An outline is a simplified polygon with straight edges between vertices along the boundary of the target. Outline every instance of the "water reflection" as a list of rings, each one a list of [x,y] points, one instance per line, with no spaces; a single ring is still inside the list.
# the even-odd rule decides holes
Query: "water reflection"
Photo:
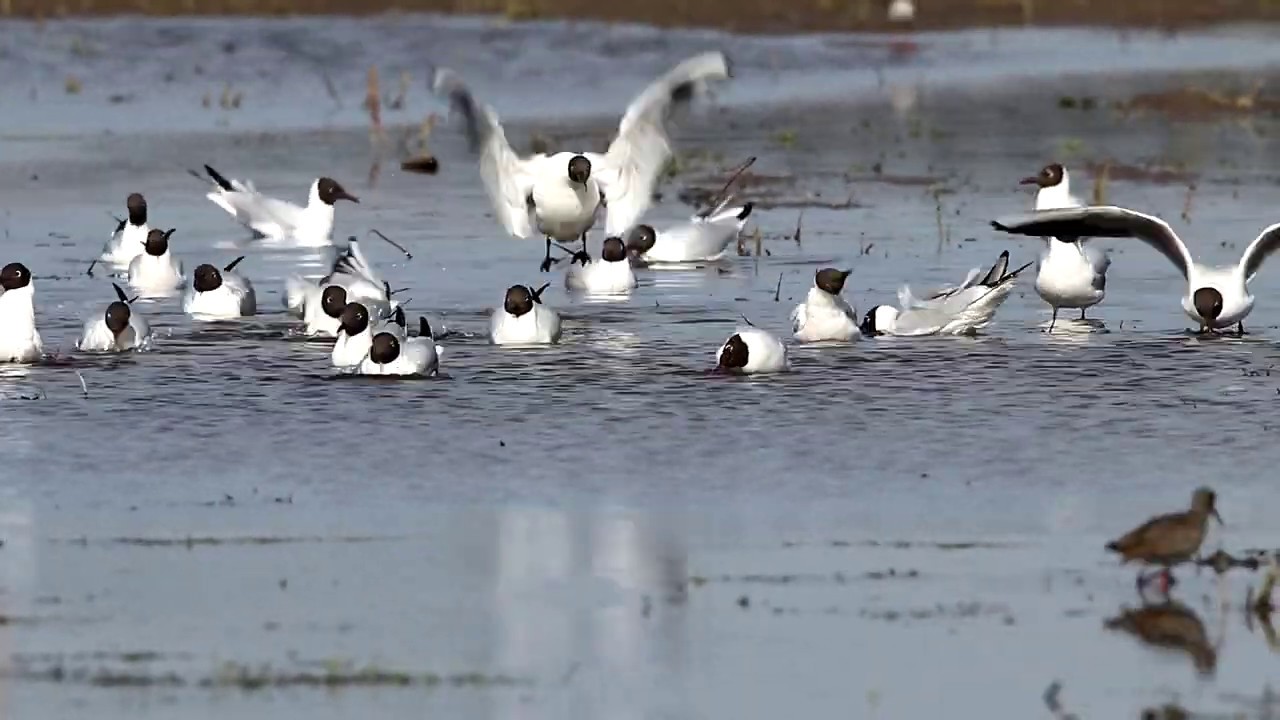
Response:
[[[1203,621],[1190,607],[1171,599],[1157,604],[1151,604],[1135,609],[1122,607],[1118,615],[1106,621],[1104,625],[1107,629],[1125,632],[1133,636],[1144,644],[1154,648],[1185,653],[1191,660],[1197,671],[1204,676],[1211,676],[1216,672],[1217,650],[1210,642]]]
[[[498,667],[534,670],[541,673],[563,671],[557,681],[573,686],[574,717],[640,718],[646,713],[644,700],[662,692],[676,708],[688,706],[678,694],[681,683],[670,680],[685,675],[687,632],[680,598],[687,575],[687,548],[680,528],[645,516],[617,514],[578,514],[548,509],[514,508],[499,512],[494,602],[498,625],[496,663]],[[541,716],[544,712],[515,705],[502,714],[507,717]]]

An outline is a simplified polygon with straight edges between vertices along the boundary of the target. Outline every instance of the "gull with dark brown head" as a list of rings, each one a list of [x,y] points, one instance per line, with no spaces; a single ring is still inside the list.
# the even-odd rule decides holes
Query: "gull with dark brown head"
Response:
[[[1089,206],[1077,208],[1057,209],[1004,217],[992,222],[995,229],[1014,234],[1034,236],[1136,238],[1151,246],[1171,261],[1187,280],[1187,290],[1181,304],[1187,315],[1198,323],[1201,333],[1237,326],[1239,333],[1244,333],[1242,321],[1253,308],[1255,300],[1247,287],[1265,258],[1280,247],[1280,224],[1274,224],[1264,229],[1246,248],[1239,262],[1235,266],[1217,267],[1207,266],[1194,261],[1186,245],[1164,219],[1117,206]]]
[[[129,298],[120,286],[113,284],[117,299],[108,305],[105,311],[87,320],[84,326],[82,334],[76,345],[79,350],[87,352],[120,352],[137,349],[147,349],[151,340],[151,330],[146,320],[132,308],[133,299]]]
[[[481,177],[500,222],[510,235],[522,239],[532,234],[534,227],[546,238],[546,254],[541,269],[548,272],[553,262],[550,251],[552,242],[585,242],[585,234],[594,224],[599,210],[607,207],[606,232],[609,237],[621,237],[632,228],[652,202],[653,189],[672,152],[665,122],[676,107],[688,105],[696,95],[703,94],[709,81],[727,79],[731,74],[728,59],[720,52],[706,52],[683,61],[649,85],[627,107],[614,138],[605,153],[568,151],[519,157],[511,147],[494,109],[478,101],[457,73],[444,67],[436,70],[432,85],[436,94],[449,100],[452,112],[461,116],[472,152],[478,155]]]
[[[506,291],[503,307],[493,309],[490,321],[490,341],[496,345],[542,345],[557,343],[561,336],[561,321],[557,312],[542,303],[541,294],[549,287],[548,283],[535,290],[531,286],[513,285]]]
[[[341,184],[329,177],[320,177],[312,182],[306,206],[268,196],[256,190],[251,182],[228,179],[209,165],[204,165],[205,172],[214,185],[207,197],[254,233],[256,237],[272,242],[308,247],[319,247],[331,245],[336,203],[342,200],[358,203],[359,199],[345,190]]]
[[[791,314],[792,328],[795,338],[801,342],[812,342],[831,341],[845,342],[862,338],[855,310],[841,295],[846,279],[852,271],[833,268],[822,268],[815,273],[814,285],[809,289],[804,303],[797,305]]]

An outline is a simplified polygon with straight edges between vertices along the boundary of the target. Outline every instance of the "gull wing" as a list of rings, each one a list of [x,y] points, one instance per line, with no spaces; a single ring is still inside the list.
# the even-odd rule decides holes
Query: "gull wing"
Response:
[[[992,222],[995,229],[1014,234],[1038,236],[1078,238],[1083,237],[1135,238],[1143,241],[1167,257],[1187,277],[1194,262],[1186,246],[1166,222],[1154,216],[1115,206],[1091,206],[1087,207],[1047,210],[1004,217]]]

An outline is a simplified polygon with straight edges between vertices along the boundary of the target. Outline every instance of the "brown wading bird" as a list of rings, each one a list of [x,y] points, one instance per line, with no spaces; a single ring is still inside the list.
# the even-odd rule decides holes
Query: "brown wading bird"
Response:
[[[1205,537],[1207,520],[1210,515],[1223,522],[1215,507],[1216,493],[1207,487],[1199,487],[1193,494],[1191,507],[1188,511],[1167,514],[1155,517],[1116,540],[1106,545],[1106,549],[1120,554],[1125,562],[1136,560],[1151,565],[1159,565],[1164,567],[1158,574],[1161,581],[1161,591],[1167,593],[1174,581],[1169,568],[1189,560],[1197,553]],[[1151,577],[1140,573],[1136,582],[1140,593]]]
[[[1105,629],[1122,631],[1131,634],[1143,643],[1156,648],[1184,652],[1192,661],[1197,671],[1203,675],[1212,675],[1216,669],[1217,651],[1210,642],[1203,622],[1193,610],[1179,602],[1169,601],[1159,604],[1147,605],[1137,609],[1122,608],[1117,616],[1105,621]]]

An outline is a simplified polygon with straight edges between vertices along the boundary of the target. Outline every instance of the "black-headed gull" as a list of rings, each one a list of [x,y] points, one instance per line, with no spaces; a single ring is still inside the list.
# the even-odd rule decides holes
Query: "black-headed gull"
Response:
[[[367,307],[359,302],[349,302],[340,317],[340,326],[331,355],[331,364],[343,372],[357,372],[361,364],[368,355],[374,336],[380,333],[388,332],[394,334],[399,338],[407,338],[406,319],[403,307],[397,307],[390,319],[383,320],[371,315]]]
[[[1008,254],[1006,250],[991,271],[976,283],[949,289],[941,293],[922,299],[915,298],[907,286],[899,291],[902,309],[887,305],[875,306],[868,311],[861,326],[862,333],[869,336],[885,335],[904,336],[945,335],[971,335],[987,327],[998,309],[1012,291],[1015,278],[1033,263],[1026,264],[1012,272],[1007,272]]]
[[[720,371],[738,374],[750,374],[780,372],[788,369],[787,348],[779,339],[767,332],[752,326],[739,327],[726,341],[717,352],[717,366]]]
[[[689,221],[661,230],[647,224],[636,225],[626,236],[627,251],[639,265],[682,264],[700,262],[714,262],[725,255],[729,246],[737,239],[753,209],[753,204],[749,202],[737,207],[721,206],[709,214],[697,213]]]
[[[652,201],[653,189],[672,152],[665,124],[676,105],[685,105],[704,91],[708,81],[729,78],[731,66],[722,52],[708,52],[686,59],[647,87],[628,106],[619,125],[617,135],[604,154],[588,152],[539,153],[522,158],[510,147],[495,109],[478,103],[457,73],[445,68],[437,69],[433,81],[434,92],[450,101],[452,111],[463,117],[472,151],[479,154],[480,174],[500,222],[512,236],[526,238],[536,229],[546,237],[546,255],[541,269],[550,270],[552,242],[583,242],[601,207],[607,207],[606,235],[619,238],[638,221]]]
[[[584,252],[577,253],[564,276],[567,289],[577,290],[596,295],[618,295],[630,293],[637,285],[637,280],[626,251],[625,246],[620,238],[610,237],[603,242],[601,256],[597,259],[592,259]]]
[[[507,289],[502,307],[494,309],[490,321],[490,341],[496,345],[533,345],[557,343],[561,337],[561,321],[557,312],[542,303],[541,294],[549,287],[548,283],[535,290],[529,286],[515,285]]]
[[[131,193],[126,200],[127,216],[119,221],[115,230],[105,246],[98,260],[119,268],[127,268],[132,260],[144,251],[144,245],[149,232],[147,202],[141,193]]]
[[[0,271],[0,362],[28,363],[38,361],[42,356],[42,340],[35,324],[34,301],[34,283],[29,269],[23,263],[16,262],[5,265]]]
[[[151,330],[146,320],[131,307],[131,301],[120,286],[113,284],[117,299],[108,305],[105,311],[87,320],[83,328],[82,335],[76,345],[79,350],[89,352],[121,352],[136,349],[144,349],[149,346],[151,339]]]
[[[320,177],[311,184],[307,204],[304,208],[288,201],[270,197],[258,192],[251,182],[228,179],[209,165],[204,165],[205,170],[215,185],[207,197],[260,237],[272,242],[292,244],[305,247],[318,247],[331,245],[336,202],[343,200],[359,203],[358,198],[348,192],[336,181],[328,177]]]
[[[832,268],[822,268],[815,273],[814,286],[809,289],[804,303],[797,305],[791,314],[792,328],[795,338],[801,342],[839,341],[844,343],[861,337],[856,311],[841,295],[846,280],[851,271]]]
[[[394,332],[383,331],[373,335],[368,353],[355,371],[362,375],[397,376],[433,376],[437,374],[441,349],[434,341],[429,323],[425,317],[421,317],[418,336],[410,337]]]
[[[1280,247],[1280,223],[1267,227],[1251,242],[1236,265],[1225,267],[1211,267],[1195,262],[1185,244],[1166,222],[1158,217],[1115,206],[1088,206],[1088,207],[1048,210],[1001,218],[992,222],[992,227],[1005,232],[1031,236],[1137,238],[1160,252],[1178,268],[1187,280],[1187,290],[1181,304],[1187,315],[1199,324],[1201,332],[1238,326],[1239,333],[1244,333],[1242,321],[1253,308],[1255,297],[1249,292],[1248,285],[1266,257]]]
[[[398,305],[391,297],[391,288],[376,272],[362,252],[360,243],[354,237],[349,239],[346,250],[335,259],[329,274],[314,282],[294,275],[286,280],[286,305],[297,307],[305,326],[305,335],[335,338],[339,328],[341,314],[349,302],[360,302],[377,318],[388,317]]]
[[[1060,308],[1081,309],[1080,319],[1085,321],[1087,309],[1101,302],[1105,298],[1106,273],[1111,263],[1108,253],[1084,238],[1058,237],[1045,237],[1045,249],[1040,256],[1035,288],[1040,297],[1052,308],[1052,317],[1048,330],[1053,330]],[[1046,166],[1035,176],[1024,178],[1020,183],[1038,186],[1034,208],[1038,210],[1081,207],[1083,203],[1070,192],[1070,175],[1062,164],[1055,163]]]
[[[195,268],[192,281],[183,298],[183,310],[195,320],[222,320],[254,315],[256,311],[256,292],[247,277],[234,273],[234,268],[245,258],[241,255],[220,270],[212,264],[202,264]]]
[[[185,284],[183,264],[172,255],[169,241],[175,230],[151,229],[148,234],[144,246],[144,252],[135,257],[129,265],[128,276],[128,284],[143,298],[167,297]]]

